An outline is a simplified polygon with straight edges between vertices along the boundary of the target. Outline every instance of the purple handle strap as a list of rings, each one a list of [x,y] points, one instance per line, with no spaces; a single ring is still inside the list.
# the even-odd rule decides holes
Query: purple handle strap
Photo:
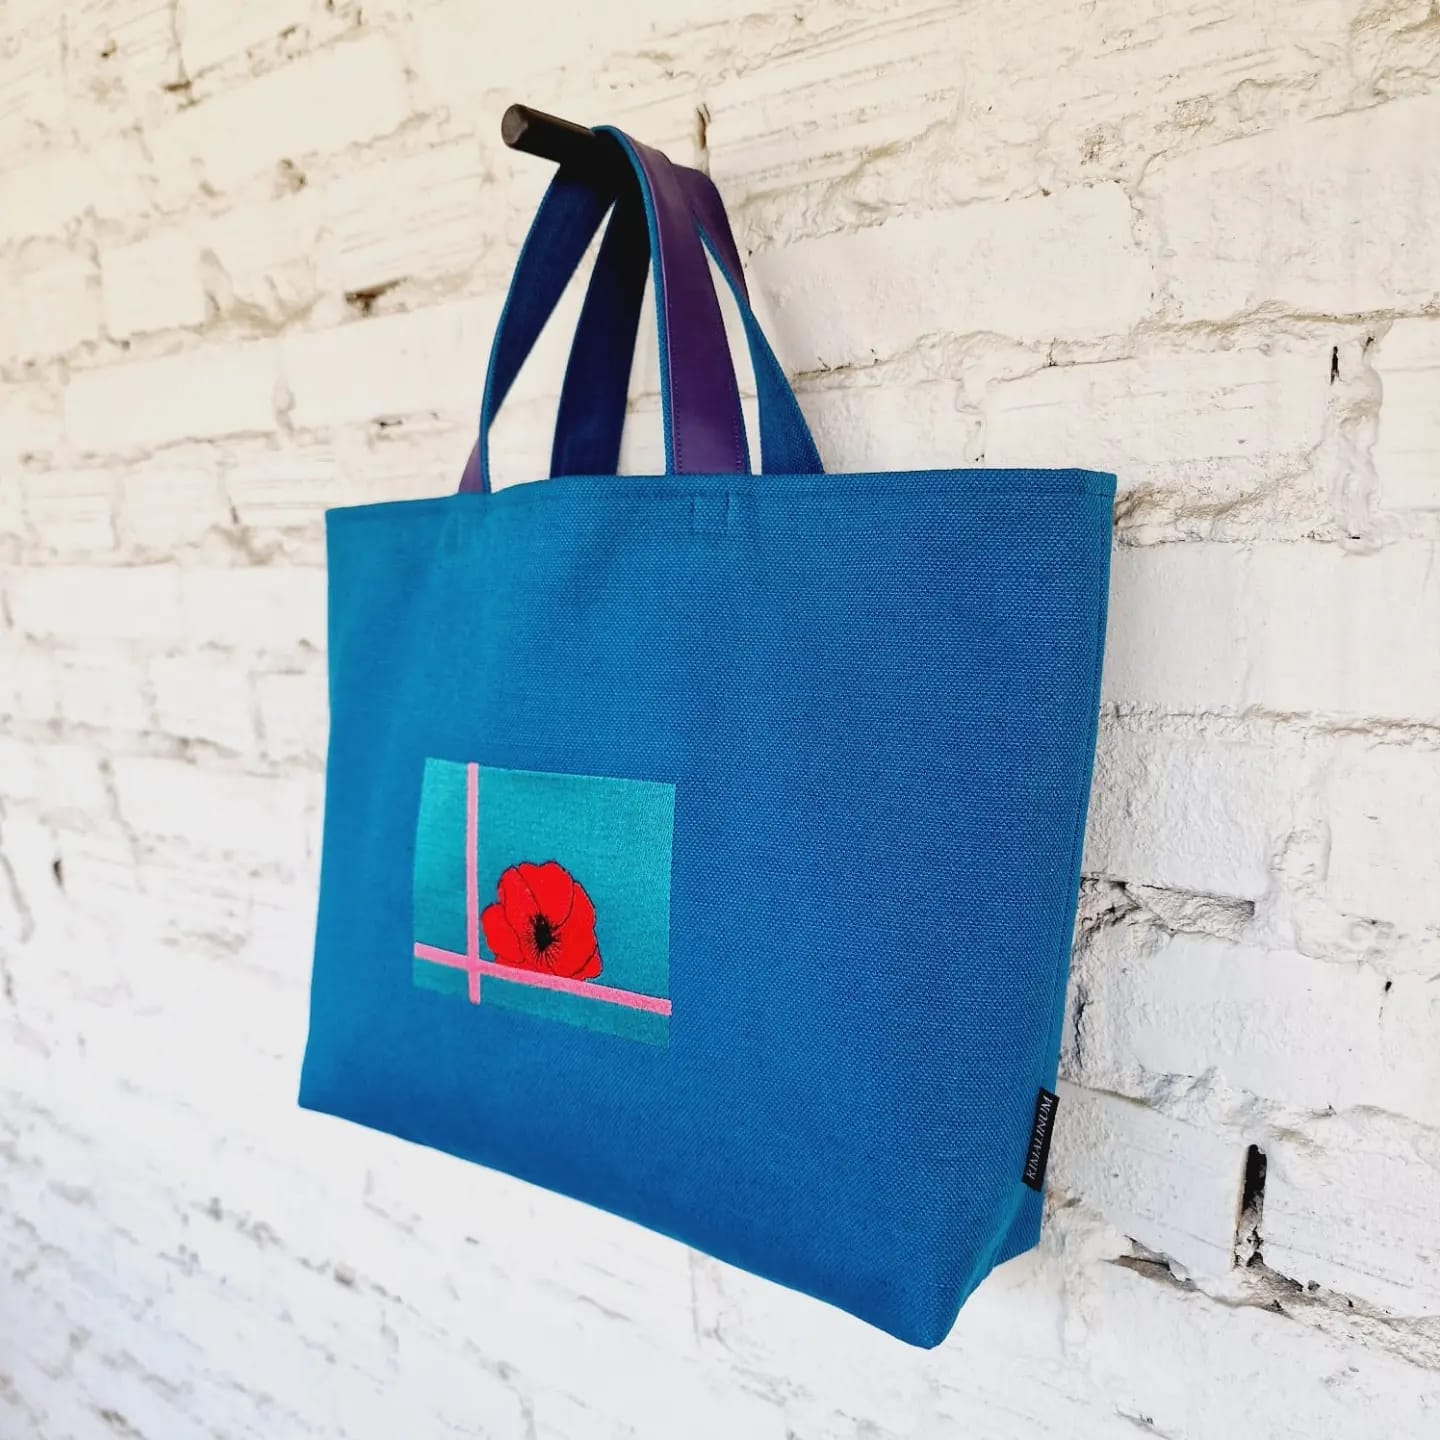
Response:
[[[561,399],[550,474],[615,474],[624,430],[628,382],[643,295],[648,248],[636,257],[611,244],[617,232],[613,223],[589,284],[572,348]],[[820,474],[824,469],[794,394],[750,306],[741,263],[722,200],[710,179],[698,170],[672,165],[710,255],[732,290],[747,336],[759,399],[760,444],[765,474]]]
[[[667,474],[749,473],[749,459],[739,395],[723,321],[703,247],[678,169],[660,152],[610,130],[632,157],[648,200],[647,208],[659,311],[662,405],[666,423]]]

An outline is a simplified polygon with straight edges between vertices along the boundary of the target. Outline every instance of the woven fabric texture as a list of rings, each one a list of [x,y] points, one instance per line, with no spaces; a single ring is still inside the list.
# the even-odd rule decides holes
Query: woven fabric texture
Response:
[[[922,471],[852,475],[568,475],[499,491],[337,510],[329,514],[331,722],[322,888],[301,1102],[557,1189],[836,1305],[916,1345],[938,1344],[965,1298],[994,1265],[1036,1242],[1041,1198],[1020,1181],[1037,1088],[1053,1088],[1096,722],[1105,615],[1113,476],[1062,469]],[[415,848],[427,759],[520,772],[658,783],[674,796],[669,858],[668,1044],[639,1044],[605,1026],[555,1022],[542,1005],[494,1006],[412,980]],[[464,876],[450,849],[446,872],[493,902],[497,876]],[[606,964],[625,974],[598,903],[594,930]],[[423,824],[454,826],[459,801]],[[483,804],[473,854],[488,856]],[[594,894],[627,893],[585,873]]]

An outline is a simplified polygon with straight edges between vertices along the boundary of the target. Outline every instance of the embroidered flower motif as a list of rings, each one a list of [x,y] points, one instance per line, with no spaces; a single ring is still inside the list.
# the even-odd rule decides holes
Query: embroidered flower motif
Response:
[[[486,907],[480,919],[486,940],[498,964],[574,979],[591,979],[601,974],[601,962],[595,930],[595,909],[584,887],[554,860],[539,864],[524,862],[506,869],[498,881],[497,902]]]

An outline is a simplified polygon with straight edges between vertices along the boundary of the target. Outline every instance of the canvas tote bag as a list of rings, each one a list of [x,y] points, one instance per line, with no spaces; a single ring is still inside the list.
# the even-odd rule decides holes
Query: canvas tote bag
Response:
[[[491,353],[477,446],[457,495],[328,512],[330,731],[322,877],[301,1104],[455,1154],[588,1202],[835,1305],[918,1346],[940,1342],[965,1298],[994,1266],[1036,1243],[1098,702],[1114,477],[1081,469],[825,473],[793,395],[751,312],[723,205],[707,179],[610,130],[624,161],[611,181],[560,169],[526,239]],[[549,479],[492,490],[486,433],[523,361],[608,212],[559,407]],[[648,273],[658,312],[665,474],[615,474],[631,353]],[[708,254],[734,291],[750,345],[759,398],[762,473],[753,473]]]

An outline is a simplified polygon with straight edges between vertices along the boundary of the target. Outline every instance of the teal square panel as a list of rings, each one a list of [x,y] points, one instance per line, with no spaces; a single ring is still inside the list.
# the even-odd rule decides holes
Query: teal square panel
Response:
[[[651,1043],[669,1042],[669,918],[674,786],[653,781],[503,769],[430,758],[425,764],[415,847],[413,979],[418,988]]]

